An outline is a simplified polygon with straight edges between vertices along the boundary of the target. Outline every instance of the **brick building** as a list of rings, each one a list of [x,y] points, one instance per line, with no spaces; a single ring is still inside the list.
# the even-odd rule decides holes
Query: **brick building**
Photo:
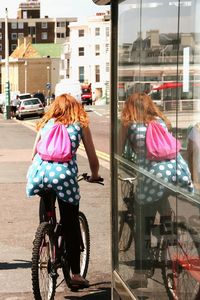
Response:
[[[69,35],[69,23],[77,21],[77,18],[50,18],[46,15],[44,18],[40,18],[40,1],[28,0],[25,2],[20,4],[18,10],[17,14],[17,18],[8,19],[8,29],[9,51],[10,55],[17,47],[17,42],[18,38],[31,37],[33,43],[64,43]],[[0,17],[0,59],[5,58],[5,19]]]

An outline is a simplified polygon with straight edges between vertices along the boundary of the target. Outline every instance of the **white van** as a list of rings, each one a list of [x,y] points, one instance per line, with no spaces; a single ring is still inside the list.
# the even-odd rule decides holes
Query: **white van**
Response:
[[[58,83],[56,84],[55,89],[55,95],[56,97],[62,94],[66,93],[72,95],[74,97],[81,103],[81,85],[79,81],[77,81],[69,79],[63,79]]]

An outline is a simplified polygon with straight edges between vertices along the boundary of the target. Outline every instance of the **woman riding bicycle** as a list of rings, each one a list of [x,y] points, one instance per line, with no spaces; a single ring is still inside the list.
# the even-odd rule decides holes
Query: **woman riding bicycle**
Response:
[[[33,149],[32,158],[33,161],[27,173],[27,182],[26,191],[28,197],[36,195],[40,195],[49,190],[56,194],[58,200],[61,220],[64,230],[64,235],[69,248],[69,259],[72,276],[71,285],[77,285],[83,288],[89,286],[89,282],[80,275],[80,230],[78,214],[79,210],[80,193],[77,178],[78,169],[76,156],[76,152],[82,139],[89,162],[91,173],[89,181],[96,181],[101,177],[98,175],[99,167],[99,162],[96,154],[90,129],[88,125],[89,123],[88,117],[82,106],[75,98],[68,94],[62,94],[56,98],[41,120],[38,122],[37,127],[38,132],[36,138]],[[53,125],[58,123],[65,124],[71,143],[71,147],[72,157],[70,161],[66,162],[44,161],[37,152],[37,144],[45,135],[45,134]],[[45,206],[47,212],[49,201],[45,200]]]

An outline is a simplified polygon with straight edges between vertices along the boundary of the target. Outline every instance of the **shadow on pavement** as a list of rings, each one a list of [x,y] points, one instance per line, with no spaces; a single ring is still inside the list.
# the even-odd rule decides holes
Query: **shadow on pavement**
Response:
[[[93,291],[90,291],[88,295],[88,293],[84,295],[79,295],[71,296],[73,295],[67,296],[65,296],[64,299],[69,300],[76,300],[80,299],[85,300],[110,300],[111,298],[111,289],[107,287],[103,288],[103,287],[99,288],[98,288]]]
[[[29,261],[19,260],[21,261],[15,260],[12,262],[0,262],[0,270],[6,270],[17,269],[19,268],[24,269],[31,268],[31,262]]]

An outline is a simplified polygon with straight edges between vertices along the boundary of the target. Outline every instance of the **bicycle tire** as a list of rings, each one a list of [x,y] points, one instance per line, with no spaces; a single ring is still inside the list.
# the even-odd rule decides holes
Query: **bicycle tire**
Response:
[[[41,196],[39,204],[39,221],[40,223],[44,222],[48,222],[48,218],[45,208],[44,200]]]
[[[121,211],[121,214],[119,228],[119,237],[118,246],[120,251],[127,251],[130,247],[133,240],[134,234],[133,235],[134,228],[132,222],[126,220],[127,218],[127,211]]]
[[[81,243],[80,262],[80,275],[85,278],[87,274],[89,264],[90,254],[90,239],[89,226],[85,215],[81,212],[79,212],[80,231],[81,233]],[[63,257],[62,269],[65,281],[70,288],[70,281],[71,277],[70,276],[70,272],[68,263],[67,258],[67,254],[65,254]],[[66,249],[64,249],[64,253],[68,253],[67,252]]]
[[[35,235],[35,238],[33,243],[32,258],[32,265],[31,269],[32,281],[32,287],[35,300],[53,300],[55,295],[56,286],[57,278],[57,274],[55,274],[55,269],[52,273],[52,266],[51,262],[53,258],[52,256],[54,245],[52,235],[52,227],[48,222],[44,222],[39,225]]]
[[[199,245],[199,239],[198,235],[194,230],[190,229],[184,224],[178,223],[176,226],[176,242],[170,245],[166,245],[165,250],[163,250],[164,256],[164,263],[162,269],[162,275],[167,294],[170,300],[196,300],[200,299],[200,282],[195,279],[187,269],[187,265],[192,267],[194,271],[198,263],[198,271],[199,269],[200,252]],[[185,267],[182,265],[185,264]]]
[[[88,222],[86,216],[81,212],[79,212],[80,231],[81,233],[81,246],[80,265],[80,275],[85,278],[87,274],[89,265],[90,255],[90,235]]]

